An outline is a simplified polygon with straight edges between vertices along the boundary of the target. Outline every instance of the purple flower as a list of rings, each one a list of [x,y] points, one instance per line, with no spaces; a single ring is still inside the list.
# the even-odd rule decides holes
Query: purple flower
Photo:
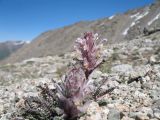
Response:
[[[98,56],[100,56],[99,52],[100,54],[100,45],[97,45],[96,42],[97,38],[98,40],[98,36],[97,34],[93,35],[93,33],[88,32],[86,33],[85,33],[83,38],[78,38],[76,41],[76,43],[75,48],[78,53],[80,53],[80,57],[81,55],[80,60],[84,61],[83,62],[83,66],[85,70],[87,76],[102,62],[102,59]]]
[[[97,34],[93,35],[92,33],[85,33],[83,38],[79,38],[76,40],[76,44],[75,47],[78,53],[80,53],[80,57],[78,60],[82,61],[78,63],[82,64],[80,65],[74,65],[67,73],[65,78],[61,84],[59,85],[57,85],[58,95],[61,105],[64,110],[66,114],[68,114],[72,113],[73,114],[69,116],[76,116],[81,112],[86,111],[83,109],[87,108],[84,106],[88,103],[84,103],[85,99],[92,96],[93,90],[91,89],[92,87],[93,86],[89,84],[89,76],[95,68],[97,68],[102,62],[102,60],[99,54],[100,48],[100,46],[96,44],[96,41],[98,38]]]

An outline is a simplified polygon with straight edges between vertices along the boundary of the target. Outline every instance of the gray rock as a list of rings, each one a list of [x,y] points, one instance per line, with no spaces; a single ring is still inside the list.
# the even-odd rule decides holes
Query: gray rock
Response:
[[[135,119],[136,120],[149,120],[150,118],[146,115],[137,115]]]
[[[114,109],[110,109],[110,111],[108,115],[108,120],[120,120],[120,112],[118,110]]]
[[[93,71],[93,72],[90,77],[96,79],[101,77],[102,76],[102,72],[97,70]]]
[[[120,64],[122,65],[117,65],[111,68],[111,71],[114,72],[118,72],[123,73],[133,70],[132,66],[128,64]]]
[[[159,107],[160,109],[160,99],[159,99],[155,101],[154,100],[153,107]]]
[[[154,114],[155,118],[160,119],[160,112],[155,112]]]
[[[151,90],[150,96],[155,102],[155,100],[159,100],[160,98],[160,90]]]
[[[1,118],[0,119],[1,120],[9,120],[11,115],[11,113],[6,113],[8,114],[3,114]]]
[[[149,117],[149,118],[153,118],[153,110],[149,107],[142,107],[137,110],[138,111],[142,113],[143,113],[142,117],[143,116],[144,119],[146,115],[147,117],[145,118]],[[139,117],[141,118],[140,114]]]
[[[148,115],[146,113],[138,112],[130,112],[129,117],[134,118],[136,120],[149,120],[150,119]]]
[[[129,117],[133,118],[137,118],[136,117],[138,113],[136,112],[130,112],[129,115]]]
[[[152,89],[152,86],[150,82],[147,82],[142,84],[143,90],[144,88],[147,89]]]

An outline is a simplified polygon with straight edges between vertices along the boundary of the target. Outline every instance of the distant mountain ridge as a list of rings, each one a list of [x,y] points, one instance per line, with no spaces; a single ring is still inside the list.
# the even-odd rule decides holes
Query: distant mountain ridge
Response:
[[[102,37],[100,38],[104,38],[108,39],[108,43],[115,43],[123,41],[135,39],[135,38],[143,33],[144,28],[151,29],[153,29],[160,28],[160,2],[156,2],[152,4],[147,6],[128,11],[123,14],[119,14],[112,16],[108,18],[105,18],[92,21],[84,21],[80,22],[61,28],[55,30],[51,30],[43,33],[33,40],[29,45],[25,46],[24,46],[18,50],[9,57],[0,63],[10,63],[19,62],[23,60],[35,57],[42,57],[51,55],[60,55],[67,52],[72,50],[74,41],[77,37],[81,36],[81,34],[87,31],[91,31],[95,33],[97,33]]]
[[[15,52],[19,49],[24,45],[28,43],[27,42],[21,41],[8,41],[4,42],[0,42],[0,60],[2,60],[6,58],[10,55]]]

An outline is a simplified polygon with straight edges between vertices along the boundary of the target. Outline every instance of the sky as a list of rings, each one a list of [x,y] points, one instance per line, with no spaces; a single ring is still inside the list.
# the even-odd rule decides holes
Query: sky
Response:
[[[91,20],[96,20],[96,19],[108,17],[118,13],[122,13],[128,10],[140,7],[153,3],[154,0],[0,0],[0,42],[10,40],[19,40],[30,41],[32,40],[36,37],[43,32],[54,29],[69,25],[80,21]]]

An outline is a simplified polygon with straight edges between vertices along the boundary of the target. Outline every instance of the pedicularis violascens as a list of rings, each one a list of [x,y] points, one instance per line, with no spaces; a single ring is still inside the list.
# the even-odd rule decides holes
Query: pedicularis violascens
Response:
[[[23,107],[23,113],[21,114],[24,118],[33,119],[45,120],[47,119],[51,120],[56,118],[60,119],[60,118],[69,120],[72,119],[77,119],[81,113],[85,113],[86,110],[89,103],[89,101],[93,100],[107,92],[101,93],[100,90],[101,85],[107,80],[102,81],[102,84],[94,89],[93,84],[90,84],[89,76],[103,61],[103,56],[101,55],[101,51],[100,51],[102,46],[101,41],[98,41],[98,36],[99,35],[88,32],[86,33],[85,33],[83,37],[77,39],[74,47],[76,51],[77,57],[75,60],[77,61],[77,64],[71,66],[66,74],[64,79],[59,83],[53,80],[55,87],[55,89],[49,89],[48,85],[46,84],[42,86],[42,85],[37,87],[40,88],[40,95],[37,97],[31,97],[25,98],[25,107]]]

